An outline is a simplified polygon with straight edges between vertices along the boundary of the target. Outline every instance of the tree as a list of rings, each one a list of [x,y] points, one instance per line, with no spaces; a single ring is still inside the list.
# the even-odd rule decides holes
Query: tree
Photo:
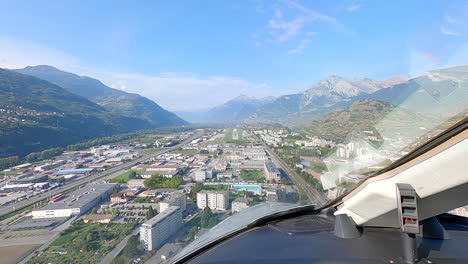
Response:
[[[29,154],[25,157],[25,160],[29,161],[27,162],[34,162],[39,160],[40,158],[40,152],[33,152]]]
[[[88,233],[86,237],[86,241],[89,242],[94,241],[96,237],[94,232],[89,232],[91,233]]]
[[[212,218],[212,213],[211,209],[207,206],[208,207],[205,207],[202,213],[201,218],[201,227],[205,228],[208,227],[209,227],[209,223],[211,216]]]
[[[198,232],[198,228],[195,226],[193,226],[190,230],[186,239],[186,242],[188,242],[194,239],[195,237]]]
[[[152,218],[156,215],[153,208],[151,207],[153,206],[150,206],[146,214],[146,219],[148,220]]]
[[[123,255],[126,256],[130,258],[134,258],[138,256],[141,253],[139,247],[140,244],[137,236],[136,235],[131,237],[130,237],[124,249],[123,250]]]
[[[208,223],[208,227],[211,228],[217,225],[218,221],[217,217],[214,215],[213,214]]]
[[[287,185],[290,183],[288,179],[284,178],[282,178],[281,181],[282,184]]]
[[[130,172],[129,178],[131,179],[135,179],[136,177],[136,172],[132,170]]]
[[[11,157],[4,158],[0,158],[0,169],[5,169],[15,165],[19,164],[20,160],[18,156],[9,156]]]
[[[126,264],[127,262],[125,257],[121,256],[118,256],[114,258],[111,262],[111,264]]]
[[[202,190],[203,190],[204,186],[203,183],[199,182],[198,182],[192,187],[191,191],[190,196],[192,200],[196,200],[197,193]]]
[[[146,188],[178,188],[182,183],[183,185],[183,178],[180,176],[175,176],[171,178],[167,178],[159,175],[160,174],[154,174],[149,178],[144,181],[144,184]]]

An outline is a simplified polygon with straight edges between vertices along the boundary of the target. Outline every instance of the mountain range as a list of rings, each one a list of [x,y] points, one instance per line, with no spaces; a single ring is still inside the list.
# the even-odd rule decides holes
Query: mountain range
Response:
[[[294,124],[306,122],[311,119],[325,114],[334,110],[341,109],[349,105],[359,97],[364,96],[406,81],[409,79],[402,76],[395,77],[387,80],[379,81],[368,79],[348,79],[344,77],[336,75],[332,75],[326,79],[320,81],[308,89],[301,93],[281,96],[274,101],[261,107],[257,112],[249,117],[246,121],[255,123],[260,122],[265,122],[269,123],[273,122]]]
[[[468,100],[468,66],[459,66],[430,71],[412,79],[402,76],[396,77],[381,81],[377,81],[369,79],[349,79],[334,75],[320,82],[301,93],[281,96],[272,102],[261,107],[253,114],[243,121],[247,123],[279,123],[293,125],[300,125],[334,111],[345,109],[357,101],[366,99],[377,100],[390,103],[396,106],[404,107],[415,112],[441,116],[450,116],[466,109]]]
[[[256,112],[261,107],[266,104],[273,102],[276,98],[272,96],[258,99],[254,97],[250,97],[242,94],[222,104],[212,108],[197,110],[198,111],[175,112],[179,115],[190,122],[203,123],[215,123],[232,124],[241,122]]]
[[[108,87],[96,79],[65,72],[50,66],[42,65],[16,70],[8,70],[0,69],[0,157],[12,155],[25,155],[31,152],[61,146],[95,138],[144,129],[166,126],[180,126],[188,123],[173,113],[166,110],[147,98]],[[381,81],[366,79],[350,79],[335,75],[319,82],[301,93],[258,99],[249,96],[241,95],[216,107],[195,112],[178,112],[192,122],[229,124],[242,123],[279,123],[287,125],[298,125],[320,134],[320,127],[330,127],[325,131],[331,131],[333,126],[340,127],[340,119],[347,116],[355,120],[360,116],[367,120],[377,120],[380,115],[374,116],[365,111],[354,111],[358,109],[366,109],[366,105],[371,108],[386,109],[402,108],[422,117],[446,118],[466,110],[468,99],[468,65],[431,71],[414,78],[396,77]],[[369,122],[355,123],[360,126]]]
[[[47,81],[28,75],[22,74],[8,70],[0,69],[0,157],[16,155],[23,156],[31,152],[35,152],[54,147],[61,147],[70,144],[99,137],[128,132],[135,130],[153,128],[148,121],[134,117],[124,116],[111,112],[99,105]]]
[[[126,92],[108,87],[98,80],[88,77],[78,75],[60,70],[54,67],[46,65],[41,65],[37,66],[29,66],[22,69],[13,70],[23,74],[31,75],[55,84],[73,93],[81,96],[101,106],[109,111],[120,115],[142,119],[146,120],[154,127],[187,125],[188,123],[173,113],[168,111],[149,99],[140,95]]]

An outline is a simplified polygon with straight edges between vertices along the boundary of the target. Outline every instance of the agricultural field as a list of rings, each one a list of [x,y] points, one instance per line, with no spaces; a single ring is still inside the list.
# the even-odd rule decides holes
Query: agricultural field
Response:
[[[136,172],[132,170],[130,170],[110,180],[110,182],[115,183],[125,183],[129,181],[130,179],[135,178],[136,174]]]
[[[42,255],[33,257],[28,263],[33,263],[37,264],[42,263],[97,263],[123,239],[137,225],[133,223],[119,224],[86,224],[81,221],[77,221],[62,233],[60,237],[56,239]]]
[[[241,179],[247,181],[252,181],[263,182],[265,179],[261,170],[253,170],[243,169],[242,171],[241,169],[240,175]]]

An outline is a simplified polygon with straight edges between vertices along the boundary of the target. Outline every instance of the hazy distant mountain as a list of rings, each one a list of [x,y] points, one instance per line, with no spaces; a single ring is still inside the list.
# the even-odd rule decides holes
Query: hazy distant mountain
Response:
[[[275,97],[268,97],[259,99],[251,97],[245,95],[241,95],[209,110],[203,115],[202,122],[209,123],[237,123],[242,121],[257,111],[260,107],[273,101]]]
[[[458,66],[456,67],[447,68],[427,72],[420,76],[403,83],[399,84],[383,89],[371,94],[358,97],[357,99],[372,99],[384,101],[410,109],[417,112],[443,116],[452,116],[468,108],[468,66]]]
[[[337,75],[333,75],[328,78],[319,82],[302,93],[282,96],[270,103],[264,105],[258,109],[258,111],[248,118],[247,122],[276,122],[299,123],[324,114],[338,108],[342,108],[345,106],[338,106],[337,103],[351,101],[353,97],[361,96],[369,94],[390,86],[406,81],[406,77],[397,77],[386,80],[379,81],[368,79],[348,79]]]
[[[191,123],[201,123],[205,122],[206,115],[210,108],[205,108],[207,109],[200,109],[181,111],[174,111],[174,113],[183,119]]]
[[[99,137],[138,130],[152,128],[151,124],[146,120],[123,116],[113,113],[81,96],[72,93],[52,83],[29,75],[22,74],[8,70],[0,69],[0,157],[16,155],[25,155],[31,152],[39,151],[49,148],[62,146]]]
[[[58,85],[71,92],[84,97],[96,103],[113,112],[127,116],[141,118],[150,122],[153,127],[186,125],[188,123],[176,115],[164,109],[154,102],[145,97],[139,95],[126,92],[108,87],[98,80],[84,76],[79,76],[75,74],[63,71],[48,65],[40,65],[38,66],[29,66],[23,69],[14,70],[24,74],[31,75],[48,81]]]

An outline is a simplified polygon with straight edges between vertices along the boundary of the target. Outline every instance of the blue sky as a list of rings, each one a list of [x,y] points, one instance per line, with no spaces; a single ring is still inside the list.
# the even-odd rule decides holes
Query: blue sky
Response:
[[[271,95],[276,96],[305,90],[319,80],[335,73],[348,77],[363,77],[382,79],[397,75],[415,76],[427,70],[468,63],[468,1],[356,1],[352,0],[334,1],[266,1],[257,0],[235,1],[25,1],[4,1],[0,10],[0,67],[16,68],[28,65],[47,64],[72,72],[97,78],[112,87],[142,94],[171,110],[188,110],[214,106],[240,94],[261,97]]]

